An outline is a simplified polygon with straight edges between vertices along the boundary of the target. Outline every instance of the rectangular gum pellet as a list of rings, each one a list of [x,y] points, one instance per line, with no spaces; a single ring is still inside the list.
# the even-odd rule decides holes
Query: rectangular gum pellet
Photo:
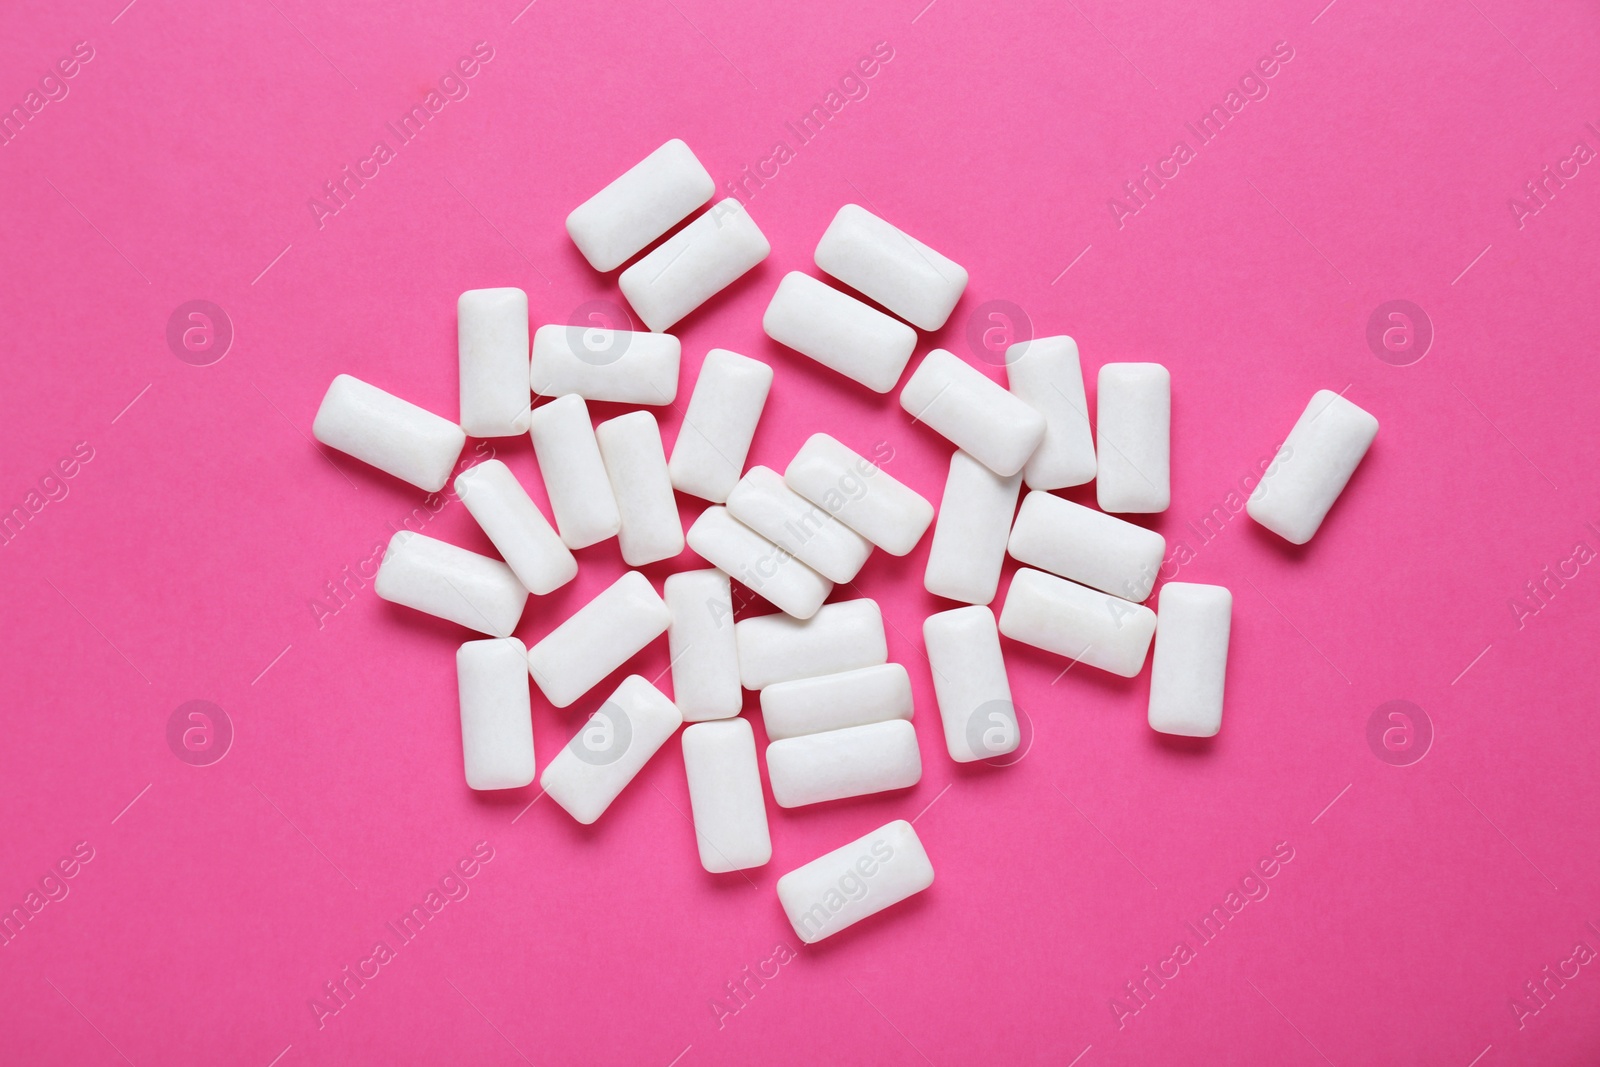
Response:
[[[1013,752],[1020,744],[1020,733],[995,619],[989,607],[970,606],[933,614],[924,621],[924,638],[947,749],[953,761],[966,762],[989,759]]]
[[[797,936],[805,943],[816,943],[930,887],[935,877],[931,863],[911,823],[897,819],[780,877],[776,889],[781,904]]]
[[[968,283],[968,272],[955,262],[857,204],[847,204],[839,210],[820,240],[813,257],[818,268],[923,330],[936,331],[944,325]]]
[[[1009,552],[1017,561],[1134,602],[1146,600],[1161,569],[1166,547],[1165,537],[1156,532],[1040,490],[1027,494],[1010,535]]]
[[[900,405],[918,421],[922,422],[1003,477],[1020,472],[1046,432],[1044,417],[1016,396],[947,350],[935,349],[926,355],[900,393]]]
[[[772,247],[738,199],[722,199],[620,274],[618,286],[634,311],[652,332],[668,329],[765,259]]]
[[[759,690],[780,682],[836,673],[887,662],[887,646],[882,615],[875,601],[863,598],[824,605],[810,620],[801,621],[781,613],[743,619],[735,625],[741,680],[745,689]]]
[[[529,318],[527,294],[519,288],[505,287],[468,290],[458,297],[458,351],[461,405],[461,428],[469,435],[481,438],[511,436],[527,431],[531,399],[524,391],[529,357]]]
[[[953,453],[934,530],[924,577],[924,585],[929,593],[972,604],[988,604],[995,596],[1021,484],[1020,474],[1002,477],[960,450]]]
[[[557,708],[569,706],[667,630],[670,616],[666,604],[642,574],[631,570],[575,612],[529,650],[528,667],[534,681],[549,702]]]
[[[911,327],[809,275],[793,271],[782,279],[763,316],[763,329],[770,338],[881,394],[893,389],[910,358],[916,342],[916,332]]]
[[[873,549],[870,542],[788,487],[779,473],[764,466],[754,466],[744,475],[727,498],[727,510],[739,521],[787,551],[830,581],[842,583],[854,580]]]
[[[561,538],[570,549],[584,548],[616,535],[621,525],[620,515],[584,400],[575,394],[566,394],[536,409],[531,417],[530,437]]]
[[[685,728],[681,742],[694,827],[701,864],[706,871],[717,874],[763,866],[770,861],[772,849],[753,732],[747,719],[734,718],[720,721],[696,723]]]
[[[509,637],[520,619],[529,593],[504,562],[407,530],[400,530],[391,538],[375,579],[374,588],[379,598],[430,614],[495,637]]]
[[[669,476],[678,491],[716,503],[724,503],[740,476],[773,380],[773,371],[766,363],[723,349],[712,349],[703,360],[669,460]]]
[[[444,487],[465,444],[466,435],[458,425],[348,374],[335,376],[320,405],[313,424],[313,437],[322,443],[428,492],[436,492]]]
[[[1213,737],[1220,729],[1231,622],[1232,594],[1224,587],[1211,585],[1171,582],[1162,587],[1159,599],[1159,617],[1154,646],[1148,709],[1148,725],[1157,732],[1194,737]]]
[[[721,569],[782,611],[798,619],[807,619],[815,614],[832,590],[833,584],[789,553],[734,519],[725,507],[713,506],[706,509],[691,526],[687,535],[688,546],[708,562]]]
[[[768,746],[766,754],[768,776],[775,801],[781,807],[790,808],[911,787],[920,780],[922,768],[915,730],[909,721],[898,719],[778,740]]]
[[[1006,352],[1006,365],[1009,390],[1045,417],[1045,435],[1023,469],[1025,484],[1031,489],[1055,489],[1085,484],[1095,479],[1097,466],[1078,348],[1074,339],[1068,336],[1052,336],[1015,343]]]
[[[1143,606],[1034,569],[1022,568],[1015,573],[1000,615],[999,630],[1007,637],[1124,677],[1135,677],[1141,670],[1157,624],[1156,614]]]
[[[760,701],[765,732],[771,741],[896,719],[912,719],[913,699],[909,676],[902,664],[884,663],[828,675],[797,679],[770,685],[761,690]]]
[[[612,271],[712,198],[716,184],[683,140],[673,139],[661,146],[567,215],[566,226],[570,237],[593,268],[602,272]]]
[[[1247,502],[1247,513],[1256,522],[1294,544],[1305,544],[1313,537],[1368,450],[1379,428],[1376,418],[1347,399],[1329,390],[1318,390],[1277,453],[1272,470],[1260,481]]]
[[[529,381],[533,392],[545,397],[574,393],[590,401],[662,406],[671,404],[676,398],[681,357],[681,342],[673,335],[610,329],[597,326],[546,324],[535,330],[530,360]]]
[[[535,772],[535,756],[531,720],[531,704],[526,667],[526,649],[521,641],[511,637],[467,642],[460,646],[456,655],[465,776],[468,787],[477,791],[518,788],[532,783]]]
[[[1156,363],[1112,363],[1100,367],[1097,390],[1097,502],[1103,511],[1127,513],[1158,513],[1166,510],[1170,503],[1170,376],[1166,368]]]
[[[497,459],[490,459],[469,468],[457,476],[453,484],[459,498],[525,588],[535,595],[545,595],[576,577],[578,567],[575,558],[507,465]]]
[[[637,567],[676,556],[684,549],[685,539],[656,420],[649,411],[633,411],[600,424],[594,431],[620,517],[618,539],[622,557],[628,566]]]
[[[788,486],[881,549],[901,557],[913,549],[934,518],[934,508],[926,499],[826,433],[818,433],[807,439],[785,470],[784,479]]]
[[[664,580],[664,597],[670,616],[668,639],[674,701],[687,722],[729,718],[740,713],[743,701],[729,576],[715,568],[676,572]]]
[[[683,722],[678,710],[661,692],[639,675],[629,675],[557,755],[539,776],[542,789],[581,824],[593,824]]]

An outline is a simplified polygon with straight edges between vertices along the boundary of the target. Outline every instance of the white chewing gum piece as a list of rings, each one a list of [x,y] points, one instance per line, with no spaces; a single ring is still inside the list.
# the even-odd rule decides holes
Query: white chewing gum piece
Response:
[[[529,368],[529,381],[533,393],[554,398],[571,393],[590,401],[662,406],[671,404],[676,398],[681,359],[681,341],[669,334],[610,329],[597,326],[546,324],[535,330]]]
[[[1009,555],[1023,563],[1137,603],[1147,599],[1162,566],[1166,545],[1165,538],[1157,532],[1042,491],[1032,491],[1025,498],[1009,537]]]
[[[701,865],[710,873],[723,873],[763,866],[770,861],[772,849],[753,732],[747,719],[734,718],[720,721],[695,723],[683,730],[682,747],[692,815]]]
[[[809,275],[793,271],[782,279],[763,316],[763,329],[770,338],[881,394],[893,390],[916,345],[916,332],[913,328]]]
[[[712,349],[704,358],[667,466],[674,487],[679,491],[715,503],[723,503],[739,479],[772,383],[773,371],[766,363],[723,349]]]
[[[1020,474],[1002,477],[960,450],[953,452],[924,575],[924,585],[929,593],[972,604],[988,604],[995,596],[1021,484]]]
[[[1047,426],[1040,444],[1023,468],[1024,482],[1031,489],[1055,489],[1085,484],[1095,479],[1097,465],[1078,347],[1073,337],[1055,336],[1014,343],[1005,354],[1009,390],[1042,415]]]
[[[760,690],[760,701],[764,726],[769,742],[893,719],[913,718],[913,697],[908,673],[901,664],[884,663],[838,673],[777,683]]]
[[[675,557],[684,549],[685,539],[656,419],[649,411],[633,411],[600,424],[594,432],[619,514],[618,543],[625,563],[632,568]]]
[[[616,535],[621,525],[620,515],[583,397],[568,393],[533,411],[529,433],[562,541],[571,549],[584,548]]]
[[[738,199],[728,197],[682,228],[622,273],[617,282],[626,300],[650,330],[657,332],[668,329],[765,259],[772,247]]]
[[[934,508],[926,499],[826,433],[818,433],[807,439],[783,472],[786,485],[876,546],[895,556],[904,556],[913,549],[934,518]]]
[[[725,507],[713,506],[705,510],[690,527],[687,536],[688,545],[708,562],[721,569],[782,611],[798,619],[808,619],[817,612],[832,590],[833,584],[789,553],[734,519]]]
[[[437,492],[446,485],[467,438],[461,427],[446,419],[350,375],[340,373],[330,384],[312,424],[314,439],[426,491]]]
[[[802,621],[781,613],[747,618],[734,624],[742,685],[755,691],[780,682],[837,673],[887,662],[887,644],[882,615],[875,601],[865,598],[824,605],[811,619]]]
[[[790,808],[911,787],[921,779],[922,766],[914,727],[909,721],[897,719],[780,740],[769,745],[766,754],[768,775],[775,801],[782,807]]]
[[[554,629],[528,651],[528,667],[535,683],[553,707],[568,707],[667,630],[670,619],[668,608],[643,574],[630,570]]]
[[[1034,569],[1022,568],[1014,576],[999,618],[999,630],[1007,637],[1124,677],[1135,677],[1141,670],[1157,624],[1156,614],[1148,608]]]
[[[985,606],[968,606],[931,615],[924,621],[924,637],[947,749],[953,761],[966,763],[1007,755],[1019,747],[1021,735],[993,613]]]
[[[934,349],[926,355],[899,395],[902,408],[1003,478],[1020,472],[1045,435],[1045,417],[996,382],[945,349]]]
[[[1255,488],[1247,503],[1247,512],[1254,521],[1292,543],[1305,544],[1313,537],[1375,439],[1379,424],[1374,416],[1334,392],[1322,389],[1314,395],[1275,457],[1274,463]]]
[[[717,568],[676,572],[664,580],[664,598],[670,613],[668,640],[674,702],[687,722],[729,718],[740,713],[743,701],[729,577]]]
[[[528,378],[529,342],[529,316],[527,294],[519,288],[507,287],[468,290],[458,297],[458,355],[459,363],[461,428],[470,436],[484,438],[512,436],[527,431],[532,398],[523,390]]]
[[[807,944],[816,943],[930,887],[935,877],[931,863],[911,823],[897,819],[780,877],[776,889],[781,904],[797,936]]]
[[[1161,733],[1195,737],[1212,737],[1220,730],[1231,623],[1232,594],[1227,588],[1213,585],[1169,582],[1161,589],[1148,708],[1149,727]]]
[[[535,773],[535,756],[531,720],[531,703],[526,665],[526,649],[521,641],[510,637],[467,642],[460,646],[456,655],[465,776],[468,787],[474,790],[494,790],[518,788],[532,783]]]
[[[540,783],[546,794],[582,825],[595,822],[683,722],[677,708],[646,679],[630,674],[541,773]]]
[[[509,637],[519,622],[529,593],[506,563],[408,530],[400,530],[392,536],[373,584],[379,598],[427,613],[495,637]]]
[[[1159,513],[1170,506],[1170,421],[1171,399],[1170,375],[1164,366],[1153,363],[1111,363],[1100,367],[1097,390],[1097,502],[1103,511],[1126,513]]]
[[[728,495],[726,507],[733,517],[785,550],[832,582],[844,583],[854,579],[870,555],[873,546],[864,538],[788,487],[779,473],[765,466],[755,466],[748,471]]]
[[[488,459],[460,473],[453,484],[458,497],[523,585],[534,595],[545,595],[576,577],[578,566],[575,558],[510,469],[499,459]]]
[[[708,172],[683,141],[675,138],[662,145],[570,213],[565,224],[570,237],[593,268],[604,273],[614,270],[712,198],[716,185]]]
[[[931,332],[943,327],[968,284],[968,273],[962,266],[858,205],[848,203],[838,211],[819,242],[813,257],[817,267],[919,328]]]

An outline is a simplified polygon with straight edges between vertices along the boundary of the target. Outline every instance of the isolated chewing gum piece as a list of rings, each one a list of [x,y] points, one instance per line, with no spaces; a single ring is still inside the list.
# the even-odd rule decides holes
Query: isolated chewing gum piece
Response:
[[[1326,389],[1317,391],[1277,453],[1274,472],[1258,484],[1247,502],[1247,512],[1254,521],[1294,544],[1305,544],[1313,537],[1373,442],[1379,425],[1375,417],[1343,397]]]
[[[784,480],[789,487],[880,548],[896,556],[904,556],[913,549],[934,518],[934,508],[926,499],[826,433],[810,436],[785,469]]]
[[[1152,363],[1114,363],[1101,366],[1097,389],[1097,501],[1102,511],[1128,513],[1159,513],[1170,505],[1170,375],[1163,365]]]
[[[528,669],[543,695],[557,708],[569,706],[668,629],[669,617],[667,606],[642,573],[629,571],[555,628],[528,651]]]
[[[565,223],[570,237],[593,268],[604,273],[615,269],[713,197],[716,183],[682,139],[672,139],[661,146],[570,213]]]
[[[741,681],[745,689],[760,690],[777,683],[835,673],[887,663],[887,643],[881,611],[874,600],[863,598],[825,605],[810,619],[802,622],[782,613],[742,619],[735,626]]]
[[[639,675],[629,675],[543,771],[539,783],[547,794],[581,824],[593,824],[683,722],[678,710],[661,692]]]
[[[489,459],[458,474],[453,484],[456,494],[525,588],[537,595],[547,594],[575,577],[578,569],[577,561],[510,469],[501,460]]]
[[[915,730],[909,721],[897,719],[774,741],[767,749],[766,757],[769,780],[775,800],[780,807],[790,808],[911,787],[920,780],[922,768]]]
[[[782,548],[774,544],[736,520],[725,507],[713,506],[706,509],[691,526],[687,535],[688,545],[699,555],[737,580],[782,611],[798,619],[807,619],[815,615],[832,590],[833,584]]]
[[[1020,474],[1002,477],[960,450],[953,452],[932,539],[923,582],[929,593],[972,604],[988,604],[996,594],[1021,482]]]
[[[947,749],[952,759],[962,763],[993,758],[1013,752],[1020,744],[1020,732],[999,640],[995,618],[987,606],[970,606],[937,613],[924,620],[923,632]]]
[[[685,539],[655,416],[646,411],[633,411],[600,424],[594,431],[619,514],[618,541],[625,564],[635,567],[674,557],[684,549]]]
[[[1046,428],[1042,441],[1023,468],[1024,481],[1030,489],[1055,489],[1085,484],[1095,479],[1097,466],[1078,348],[1074,339],[1068,336],[1055,336],[1014,343],[1005,354],[1009,390],[1044,417]]]
[[[1231,622],[1232,594],[1226,588],[1213,585],[1171,582],[1163,586],[1159,599],[1159,618],[1154,647],[1148,710],[1149,726],[1158,732],[1193,737],[1213,737],[1220,729]]]
[[[1134,677],[1141,670],[1157,624],[1156,615],[1150,609],[1034,569],[1022,568],[1014,575],[999,620],[999,630],[1007,637],[1124,677]]]
[[[935,878],[931,863],[910,822],[895,820],[780,877],[775,887],[781,904],[797,936],[805,943],[815,943],[929,888]]]
[[[664,598],[669,610],[668,642],[674,701],[687,722],[729,718],[741,713],[743,701],[729,576],[715,568],[676,572],[664,580]]]
[[[509,637],[519,621],[529,593],[505,563],[406,529],[392,536],[374,581],[374,590],[382,599],[418,610],[495,637]]]
[[[520,640],[510,637],[463,643],[456,652],[465,774],[467,786],[475,791],[518,788],[532,783],[535,773],[535,756],[531,720],[531,704],[526,667],[526,648]]]
[[[832,582],[849,582],[855,578],[871,553],[871,543],[788,487],[779,473],[765,466],[755,466],[748,471],[727,497],[727,510],[739,521],[787,551]]]
[[[947,350],[935,349],[927,354],[900,393],[902,408],[1004,478],[1019,472],[1037,447],[1045,432],[1044,417],[1010,392]]]
[[[318,441],[428,492],[436,492],[444,487],[467,440],[462,428],[435,414],[347,374],[340,374],[331,382],[313,421],[313,435]]]
[[[723,349],[711,349],[703,361],[667,466],[673,485],[678,491],[716,503],[724,503],[740,476],[773,380],[773,371],[766,363]]]
[[[525,391],[529,354],[529,319],[527,294],[517,287],[468,290],[458,297],[458,343],[461,428],[469,435],[481,438],[512,436],[528,430],[531,400]]]
[[[915,329],[809,275],[792,271],[782,279],[763,316],[763,329],[770,338],[881,394],[893,390],[916,345]]]
[[[1043,491],[1032,491],[1025,498],[1010,535],[1009,552],[1017,561],[1134,602],[1142,602],[1149,596],[1165,556],[1166,541],[1162,534]]]
[[[818,268],[923,330],[936,331],[944,325],[968,283],[968,272],[955,262],[856,204],[847,204],[839,210],[820,240],[813,257]]]
[[[529,433],[561,539],[571,549],[583,548],[618,534],[621,519],[584,399],[574,394],[566,394],[533,411]]]
[[[595,326],[547,324],[535,331],[529,368],[531,391],[542,396],[559,396],[572,393],[591,401],[627,403],[654,406],[670,405],[676,397],[681,357],[681,341],[672,335],[611,329]]]
[[[653,332],[669,328],[768,257],[772,247],[738,199],[730,198],[720,201],[621,273],[617,284],[633,309]]]
[[[686,728],[681,741],[692,815],[701,865],[707,872],[722,873],[762,866],[770,861],[772,849],[753,732],[747,719],[734,718],[722,721],[697,723]]]
[[[771,741],[897,719],[911,720],[913,716],[913,697],[908,673],[901,664],[885,663],[827,675],[796,679],[767,686],[759,694],[765,732]]]

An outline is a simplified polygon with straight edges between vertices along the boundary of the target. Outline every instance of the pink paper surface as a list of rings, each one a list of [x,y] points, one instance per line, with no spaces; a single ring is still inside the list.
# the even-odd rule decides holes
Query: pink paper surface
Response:
[[[1600,1054],[1600,872],[1594,682],[1600,507],[1594,427],[1600,203],[1600,16],[1584,2],[1007,3],[741,5],[713,0],[489,5],[111,2],[11,11],[0,47],[0,105],[23,107],[0,150],[5,261],[0,507],[23,510],[0,551],[6,719],[0,751],[0,907],[24,909],[0,948],[0,1060],[9,1063],[518,1063],[1583,1064]],[[737,181],[774,254],[683,324],[681,402],[658,412],[669,444],[704,352],[722,346],[771,362],[777,377],[750,459],[780,469],[811,432],[892,450],[891,474],[937,502],[950,446],[897,407],[764,338],[760,311],[784,272],[801,269],[838,206],[861,202],[970,269],[972,282],[948,325],[918,347],[946,346],[1001,380],[989,327],[1076,336],[1090,377],[1106,361],[1159,360],[1173,376],[1172,508],[1147,523],[1191,551],[1162,577],[1225,584],[1236,594],[1224,730],[1210,743],[1165,740],[1144,724],[1148,674],[1122,681],[1009,641],[1004,650],[1032,746],[1010,767],[955,766],[944,752],[919,627],[942,602],[920,588],[928,541],[904,559],[876,553],[851,591],[884,605],[891,657],[911,670],[925,775],[911,791],[771,815],[773,862],[743,874],[709,876],[698,865],[678,742],[671,741],[594,827],[581,827],[533,789],[477,796],[463,785],[453,652],[465,631],[381,601],[356,575],[400,523],[488,552],[459,501],[421,512],[422,493],[309,442],[312,415],[331,377],[346,371],[453,418],[457,403],[454,300],[467,287],[523,286],[537,326],[620,296],[565,237],[565,213],[670,136],[685,138],[725,190]],[[1296,550],[1232,512],[1228,494],[1274,451],[1316,388],[1339,390],[1381,420],[1377,442],[1314,542]],[[912,816],[938,874],[927,893],[818,946],[799,945],[773,892],[780,874],[885,822]],[[579,579],[529,607],[518,634],[531,644],[623,570],[615,541],[582,551]],[[176,759],[168,721],[192,699],[220,706],[234,734],[225,759],[203,767]],[[168,320],[192,299],[221,306],[235,334],[225,353],[168,346]],[[388,928],[475,850],[492,857],[410,942]],[[1432,343],[1393,351],[1368,342],[1369,319],[1391,299],[1421,308]],[[476,46],[486,59],[409,143],[389,129]],[[615,680],[565,711],[533,702],[541,769]],[[1281,861],[1211,941],[1191,929],[1276,850]],[[501,456],[545,503],[527,441],[470,442],[468,457]],[[837,112],[804,144],[792,126],[833,92]],[[625,668],[654,679],[668,664],[660,641]],[[348,979],[382,940],[394,956],[360,985]],[[1229,120],[1205,143],[1190,129],[1216,105]],[[1395,699],[1418,707],[1406,723],[1369,720]],[[337,212],[308,204],[345,180]],[[701,565],[690,552],[647,575]]]

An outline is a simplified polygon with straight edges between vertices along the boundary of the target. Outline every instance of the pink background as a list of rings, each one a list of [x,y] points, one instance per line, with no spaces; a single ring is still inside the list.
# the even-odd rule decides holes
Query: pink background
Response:
[[[0,47],[0,103],[9,108],[82,39],[95,56],[1,153],[6,381],[0,393],[0,508],[15,507],[81,441],[94,455],[0,552],[6,717],[0,772],[0,906],[17,907],[78,841],[94,856],[0,953],[4,1061],[22,1063],[972,1063],[1582,1064],[1600,1055],[1600,967],[1586,966],[1520,1021],[1510,998],[1600,936],[1594,658],[1600,579],[1575,562],[1520,624],[1510,600],[1600,536],[1594,407],[1600,166],[1586,165],[1520,229],[1507,201],[1583,142],[1600,149],[1600,18],[1580,0],[1189,4],[837,2],[774,9],[717,1],[357,4],[113,1],[12,11]],[[909,792],[772,815],[774,861],[744,877],[699,869],[676,739],[591,829],[527,790],[476,796],[463,786],[452,652],[464,632],[357,592],[319,626],[311,601],[419,505],[419,492],[307,442],[313,412],[331,376],[348,371],[446,415],[456,406],[454,299],[471,286],[522,285],[539,324],[618,293],[565,238],[565,213],[670,136],[684,137],[722,183],[787,139],[795,155],[748,203],[775,250],[764,264],[682,324],[684,388],[714,345],[769,360],[778,374],[751,460],[781,467],[812,431],[895,449],[889,472],[937,501],[950,447],[897,407],[767,341],[759,315],[782,273],[801,268],[837,207],[862,202],[968,267],[973,282],[938,343],[978,363],[966,326],[986,300],[1013,301],[1041,333],[1072,333],[1086,361],[1160,360],[1174,375],[1173,507],[1150,524],[1176,542],[1281,440],[1315,388],[1342,389],[1383,423],[1375,446],[1315,542],[1297,551],[1235,517],[1180,572],[1236,594],[1226,725],[1214,743],[1163,740],[1143,724],[1148,675],[1122,681],[1007,642],[1014,695],[1036,731],[1028,755],[1010,768],[956,767],[944,753],[920,638],[925,553],[874,557],[856,584],[885,606],[891,657],[912,671],[925,777]],[[929,893],[818,947],[798,945],[772,890],[778,875],[890,819],[917,815],[938,878]],[[1107,204],[1281,40],[1294,51],[1268,88],[1120,229]],[[306,204],[480,40],[494,59],[321,229]],[[494,851],[469,888],[320,1028],[309,1003],[482,840]],[[1119,1026],[1117,996],[1281,842],[1294,858],[1198,957]],[[237,733],[225,760],[194,768],[168,750],[167,718],[191,698],[220,704]],[[168,315],[197,297],[223,306],[237,335],[221,362],[191,367],[166,346]],[[1420,363],[1392,367],[1368,350],[1367,317],[1391,298],[1420,304],[1437,335]],[[1368,748],[1368,717],[1393,698],[1420,705],[1436,736],[1421,762],[1393,767]],[[622,571],[615,541],[582,552],[581,578],[528,610],[518,635],[532,642]],[[894,55],[809,145],[787,129],[881,40]],[[615,682],[561,713],[534,698],[541,767]],[[796,954],[736,1012],[711,1003],[782,944]],[[489,546],[453,501],[424,530],[478,550]],[[494,446],[544,500],[525,439]],[[667,665],[661,641],[628,668],[653,678]]]

